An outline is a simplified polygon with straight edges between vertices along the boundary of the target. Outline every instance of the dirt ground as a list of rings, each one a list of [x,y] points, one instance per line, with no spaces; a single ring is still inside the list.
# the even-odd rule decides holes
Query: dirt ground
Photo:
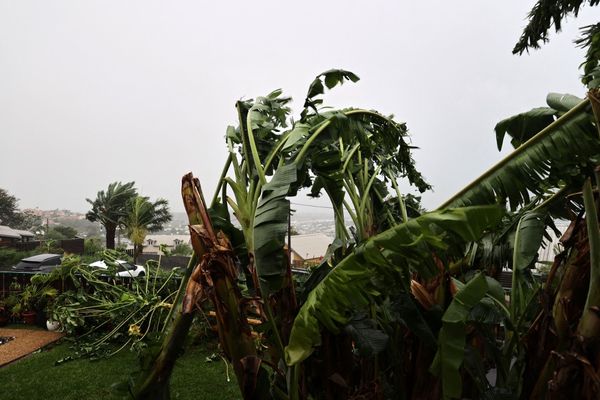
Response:
[[[8,342],[8,343],[0,345],[0,367],[18,359],[61,338],[64,334],[56,332],[51,332],[43,330],[19,329],[0,328],[0,336],[14,337],[15,339]]]

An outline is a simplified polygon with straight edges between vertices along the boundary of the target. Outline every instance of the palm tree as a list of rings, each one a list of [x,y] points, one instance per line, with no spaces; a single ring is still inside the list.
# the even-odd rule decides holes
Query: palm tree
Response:
[[[135,182],[130,182],[123,184],[120,182],[114,182],[108,185],[106,192],[102,190],[98,192],[95,200],[86,199],[86,201],[92,205],[92,209],[86,214],[86,218],[92,222],[100,222],[104,227],[106,231],[106,249],[115,249],[115,243],[116,229],[123,225],[124,220],[128,213],[127,206],[131,200],[137,195],[137,191],[134,186]]]
[[[124,221],[124,225],[128,238],[134,243],[134,263],[141,250],[147,234],[150,232],[155,232],[161,230],[166,222],[171,221],[172,217],[169,211],[168,205],[168,201],[164,199],[159,199],[152,203],[148,197],[137,196],[129,202],[127,210],[128,212]]]

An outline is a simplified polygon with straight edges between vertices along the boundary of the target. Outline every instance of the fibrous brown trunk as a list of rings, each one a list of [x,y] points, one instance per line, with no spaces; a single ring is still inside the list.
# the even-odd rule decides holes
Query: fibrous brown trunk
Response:
[[[116,224],[112,223],[108,223],[105,225],[106,235],[106,248],[109,249],[115,249],[116,226]]]
[[[182,178],[182,194],[190,225],[191,242],[198,261],[197,265],[192,266],[180,309],[171,329],[154,361],[154,367],[146,372],[132,391],[136,399],[169,400],[168,383],[175,361],[179,355],[200,301],[204,296],[210,299],[215,309],[220,342],[227,357],[232,364],[244,399],[249,400],[261,400],[270,398],[269,393],[262,389],[269,388],[260,382],[268,382],[268,378],[258,356],[253,335],[244,310],[244,300],[237,284],[237,274],[231,244],[225,235],[215,233],[202,195],[199,181],[189,173]]]

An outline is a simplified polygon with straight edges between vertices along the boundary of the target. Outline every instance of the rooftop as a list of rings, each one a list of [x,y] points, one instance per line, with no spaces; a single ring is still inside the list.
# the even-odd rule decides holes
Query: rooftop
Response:
[[[9,227],[4,225],[0,225],[0,237],[10,238],[17,239],[21,239],[22,235],[17,231]]]
[[[305,260],[322,257],[326,254],[327,249],[333,240],[333,239],[321,233],[313,233],[315,234],[295,235],[291,236],[291,246],[292,250]]]

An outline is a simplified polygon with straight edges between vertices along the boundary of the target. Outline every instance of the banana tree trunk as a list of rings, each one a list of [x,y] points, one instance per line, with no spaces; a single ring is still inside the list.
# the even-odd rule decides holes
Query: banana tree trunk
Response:
[[[586,219],[574,222],[569,229],[571,238],[569,243],[568,256],[561,255],[565,260],[558,260],[563,264],[550,275],[561,277],[555,293],[551,294],[547,291],[553,286],[551,280],[547,282],[542,302],[554,302],[551,315],[549,309],[544,310],[531,328],[527,338],[527,365],[524,375],[523,396],[532,399],[558,399],[569,398],[596,399],[600,392],[600,384],[597,371],[600,367],[600,350],[598,343],[600,332],[598,325],[598,296],[599,286],[594,265],[597,261],[597,253],[600,248],[596,207],[589,180],[584,188]]]
[[[164,341],[158,356],[154,359],[152,369],[145,373],[137,382],[136,386],[131,391],[135,400],[170,400],[170,378],[176,361],[181,351],[192,322],[194,317],[193,313],[180,313],[174,322],[169,333]]]
[[[195,306],[201,299],[202,293],[201,286],[197,283],[198,275],[200,270],[197,262],[208,252],[202,243],[197,243],[194,247],[194,253],[187,268],[176,300],[173,305],[177,310],[175,317],[170,326],[167,334],[159,351],[153,359],[152,367],[145,370],[131,389],[132,394],[135,399],[166,400],[170,399],[169,382],[174,365],[181,352],[195,314]],[[195,205],[204,203],[199,185],[195,186],[192,175],[188,174],[182,178],[182,195],[189,221],[191,226],[204,226],[208,224],[212,233],[212,226],[205,207],[200,208]],[[191,279],[192,275],[196,279]]]

